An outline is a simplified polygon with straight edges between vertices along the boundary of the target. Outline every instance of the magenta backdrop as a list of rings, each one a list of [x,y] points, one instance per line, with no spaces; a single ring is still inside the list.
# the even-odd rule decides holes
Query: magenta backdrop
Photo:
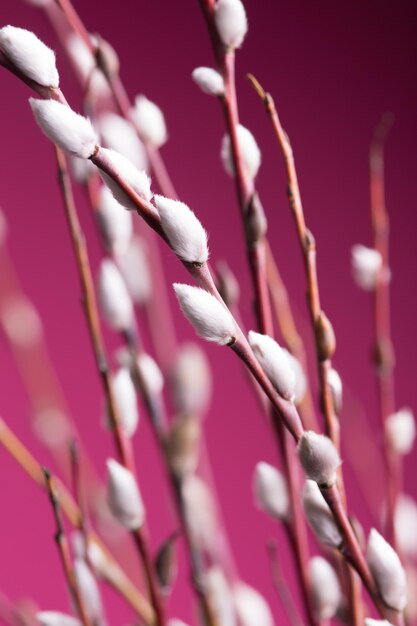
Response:
[[[417,298],[414,284],[416,267],[417,127],[415,120],[417,105],[415,24],[417,20],[417,5],[406,0],[395,2],[328,2],[246,0],[250,31],[236,64],[242,122],[254,132],[264,154],[258,185],[268,215],[270,240],[290,292],[309,348],[311,343],[304,299],[304,277],[293,225],[287,208],[282,164],[261,105],[244,78],[249,70],[272,92],[295,151],[308,225],[316,236],[323,307],[334,324],[339,346],[334,360],[350,392],[341,422],[347,452],[355,450],[365,464],[367,493],[362,497],[347,465],[351,509],[363,519],[366,530],[371,522],[365,501],[373,502],[380,486],[380,463],[372,466],[361,431],[353,425],[357,416],[368,415],[378,444],[375,385],[369,363],[372,328],[371,297],[354,287],[350,274],[350,246],[356,242],[371,245],[368,193],[368,148],[373,127],[383,111],[393,111],[396,119],[386,150],[387,204],[391,215],[393,334],[397,356],[396,379],[397,405],[417,407],[415,373]],[[209,42],[197,1],[75,2],[88,28],[109,40],[120,53],[121,75],[131,96],[143,92],[165,110],[170,138],[162,152],[182,199],[195,209],[208,231],[213,259],[227,258],[240,280],[244,319],[249,327],[253,325],[249,283],[233,186],[220,167],[219,144],[225,128],[217,101],[202,95],[189,78],[193,67],[213,64]],[[29,90],[5,71],[1,72],[1,204],[10,224],[9,249],[26,291],[40,311],[45,324],[47,345],[77,424],[103,476],[105,458],[113,452],[108,436],[100,426],[102,400],[79,299],[79,285],[56,183],[52,149],[35,125],[27,101]],[[283,537],[280,531],[252,506],[251,477],[256,460],[275,461],[275,446],[250,392],[244,387],[241,369],[229,350],[208,346],[215,379],[212,409],[205,425],[215,481],[218,488],[236,564],[243,579],[259,588],[270,602],[278,622],[281,612],[270,582],[264,545],[269,536]],[[30,595],[43,608],[68,610],[67,596],[52,536],[51,513],[45,497],[1,449],[2,503],[0,588],[13,599]],[[167,500],[167,491],[152,438],[144,418],[137,438],[136,449],[144,498],[147,506],[154,548],[175,525]],[[0,345],[2,376],[1,414],[43,463],[51,461],[29,430],[29,403],[3,339]],[[41,11],[16,0],[1,6],[1,23],[29,28],[56,51],[63,89],[75,109],[81,104],[81,95],[64,55]],[[180,578],[169,611],[186,620],[193,621],[185,562],[182,554]],[[101,254],[82,198],[80,208],[95,269]],[[188,280],[184,271],[165,247],[162,252],[169,280]],[[132,618],[111,593],[106,593],[108,612],[112,622]],[[413,475],[417,465],[410,456],[405,463],[405,488],[417,496]],[[194,336],[173,303],[177,328],[182,339]],[[283,544],[281,558],[288,560],[287,548]],[[109,346],[118,345],[109,335]]]

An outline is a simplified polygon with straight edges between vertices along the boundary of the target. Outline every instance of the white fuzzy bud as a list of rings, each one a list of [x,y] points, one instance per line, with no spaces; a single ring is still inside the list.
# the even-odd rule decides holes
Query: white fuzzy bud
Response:
[[[320,542],[333,548],[337,548],[341,545],[343,540],[330,509],[324,499],[316,482],[307,480],[304,486],[302,497],[302,502],[305,515],[309,525]]]
[[[167,623],[167,626],[189,626],[184,622],[176,618],[171,618],[173,619],[169,619]]]
[[[5,56],[24,76],[42,86],[56,88],[59,86],[59,75],[56,67],[55,56],[54,52],[38,39],[34,33],[25,29],[9,25],[0,29],[0,48]]]
[[[147,390],[150,395],[161,395],[164,385],[164,377],[157,363],[149,354],[141,353],[137,359],[137,366],[140,372],[144,384]]]
[[[36,620],[40,626],[82,626],[81,622],[76,618],[72,616],[59,612],[55,611],[41,611],[36,614]]]
[[[164,231],[173,250],[179,258],[186,262],[204,264],[208,259],[208,254],[207,233],[194,213],[187,205],[181,202],[156,195],[154,198],[155,205],[161,218],[161,224]]]
[[[283,351],[288,361],[290,366],[294,373],[295,381],[294,399],[294,403],[297,405],[302,402],[306,392],[307,388],[307,382],[305,374],[302,366],[298,359],[286,349],[282,348]]]
[[[136,530],[143,525],[145,518],[145,511],[137,483],[132,473],[113,459],[107,460],[108,477],[107,490],[109,507],[114,516],[121,525],[130,530]]]
[[[361,288],[368,291],[372,291],[375,287],[377,282],[378,274],[382,265],[382,259],[381,255],[377,250],[358,244],[352,247],[351,254],[352,271],[355,282]]]
[[[413,557],[417,557],[417,504],[414,499],[402,493],[397,502],[394,516],[396,544],[401,553]]]
[[[244,39],[248,29],[247,19],[245,10],[241,0],[218,0],[215,6],[214,17],[216,27],[221,41],[226,48],[233,49],[240,47]]]
[[[145,201],[148,202],[152,199],[151,182],[146,172],[137,169],[136,166],[120,153],[110,149],[101,148],[100,151],[105,154],[112,164],[114,168],[121,178],[135,191],[137,195]],[[128,210],[136,210],[136,205],[123,189],[105,172],[99,169],[100,176],[108,187],[117,201]]]
[[[411,452],[413,447],[415,436],[416,438],[416,428],[415,419],[412,411],[408,408],[404,408],[388,417],[385,424],[386,436],[391,447],[397,454],[402,456]]]
[[[128,248],[133,235],[133,225],[132,214],[124,209],[117,201],[107,187],[102,187],[100,191],[98,213],[100,225],[107,245],[111,252],[118,256],[122,255]]]
[[[336,470],[342,464],[337,449],[329,438],[311,431],[305,431],[301,437],[297,447],[297,451],[300,462],[307,477],[315,481],[319,484],[329,486],[333,485],[336,479]]]
[[[269,464],[264,462],[259,462],[256,466],[253,479],[253,488],[255,497],[258,507],[262,509],[273,517],[283,520],[288,520],[290,512],[287,485],[284,477],[276,468]]]
[[[266,335],[250,331],[248,335],[249,342],[256,358],[267,376],[280,395],[287,400],[292,401],[295,396],[296,383],[294,371],[290,364],[287,355],[275,340]]]
[[[235,607],[239,622],[243,626],[274,626],[274,622],[271,611],[264,597],[254,588],[244,583],[238,583],[234,585],[233,592]]]
[[[134,302],[138,304],[143,304],[149,301],[152,293],[152,280],[147,255],[146,243],[139,236],[134,236],[125,252],[118,259],[118,265],[125,281],[129,292]]]
[[[237,137],[243,168],[247,176],[251,179],[255,179],[261,164],[261,153],[253,134],[246,128],[239,124],[236,129]],[[235,174],[235,171],[231,143],[229,134],[226,134],[222,140],[220,156],[225,170],[232,178]]]
[[[125,436],[129,438],[133,437],[137,429],[139,421],[139,414],[135,388],[128,369],[121,367],[114,377],[112,383],[112,387],[120,421]]]
[[[171,373],[174,401],[175,407],[179,413],[201,416],[205,414],[208,408],[212,392],[212,379],[210,370],[210,366],[205,353],[198,344],[188,342],[181,346]]]
[[[369,618],[366,618],[365,621],[365,626],[393,626],[391,622],[389,622],[386,620],[377,620]]]
[[[86,184],[95,169],[95,167],[90,160],[70,155],[70,167],[71,173],[75,181],[82,185]]]
[[[195,330],[197,334],[204,339],[222,345],[232,344],[236,336],[236,325],[230,313],[220,301],[203,289],[183,284],[175,283],[173,286],[182,311]]]
[[[111,91],[107,81],[102,71],[97,68],[96,60],[92,53],[83,40],[76,33],[70,33],[65,40],[65,47],[75,69],[75,71],[84,88],[88,87],[89,91],[99,97],[106,97],[111,95]]]
[[[336,573],[328,561],[320,556],[316,556],[310,560],[309,565],[310,590],[314,611],[320,621],[329,620],[335,616],[342,598],[340,586]]]
[[[122,276],[114,263],[108,259],[104,259],[101,264],[98,277],[98,292],[101,309],[104,317],[111,328],[117,330],[126,330],[131,328],[134,321],[134,314],[132,302],[125,283]]]
[[[90,158],[96,150],[97,142],[97,136],[90,120],[76,113],[70,108],[64,104],[53,100],[42,100],[34,98],[29,98],[29,102],[37,122],[44,134],[54,143],[67,152],[75,156],[86,159]]]
[[[135,104],[131,112],[133,120],[143,140],[158,148],[164,144],[167,140],[167,130],[163,113],[157,105],[142,95],[135,97]]]
[[[200,548],[205,550],[210,554],[217,554],[219,545],[220,535],[215,506],[211,492],[205,482],[198,476],[194,474],[189,474],[185,476],[182,485],[182,494],[184,501],[185,512],[187,523],[194,541]]]
[[[376,586],[380,595],[386,604],[391,608],[398,611],[403,611],[406,605],[407,595],[407,586],[405,573],[400,560],[396,552],[376,530],[372,529],[369,536],[366,557],[369,568],[375,581]]]
[[[213,565],[206,571],[204,580],[208,598],[211,607],[216,618],[216,623],[226,626],[237,626],[234,604],[232,593],[230,586],[223,570],[219,565]]]
[[[218,96],[223,96],[225,89],[223,78],[219,72],[209,67],[198,67],[192,71],[192,78],[194,81],[203,92],[209,95]]]
[[[98,125],[99,131],[107,148],[109,148],[123,155],[140,170],[148,170],[148,162],[145,149],[137,134],[133,125],[120,116],[113,113],[107,112],[99,116]]]
[[[337,415],[339,415],[342,409],[343,401],[343,384],[340,376],[338,372],[333,368],[328,370],[327,376],[327,380],[331,390],[332,394],[334,409]]]
[[[83,605],[85,609],[88,620],[97,625],[98,626],[105,624],[104,612],[99,589],[92,571],[84,560],[76,558],[73,566],[76,583],[80,593]]]

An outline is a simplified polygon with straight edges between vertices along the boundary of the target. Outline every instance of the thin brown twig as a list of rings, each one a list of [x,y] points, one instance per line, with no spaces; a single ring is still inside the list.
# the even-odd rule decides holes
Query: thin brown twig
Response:
[[[150,606],[124,572],[96,533],[91,530],[89,540],[97,544],[109,565],[109,569],[117,571],[117,576],[110,579],[106,579],[147,624],[152,624],[153,614]],[[0,417],[0,443],[37,485],[45,490],[46,486],[41,465],[11,430],[5,422]],[[54,475],[51,479],[55,489],[60,495],[60,508],[73,527],[77,527],[82,513],[65,485]]]
[[[321,342],[325,336],[322,325],[323,319],[328,323],[321,308],[319,286],[316,262],[316,246],[314,238],[306,225],[292,147],[289,139],[281,124],[272,96],[263,89],[259,82],[253,75],[249,74],[248,79],[263,102],[285,163],[288,184],[287,191],[289,205],[295,221],[297,234],[303,257],[307,284],[307,298],[315,339],[317,361],[320,391],[321,406],[324,417],[326,432],[339,451],[340,449],[340,434],[339,421],[334,410],[331,388],[329,382],[329,372],[331,368],[331,359],[334,349],[334,345],[325,346],[325,351],[321,347]],[[358,603],[359,595],[357,588],[357,580],[347,565],[350,584],[352,602]],[[346,498],[342,470],[338,472],[339,483],[342,499],[345,503]],[[353,612],[354,617],[362,614],[358,606]],[[333,344],[331,339],[328,344]],[[354,626],[359,626],[356,621]]]
[[[112,387],[111,374],[107,359],[105,347],[100,325],[94,287],[85,239],[78,219],[67,168],[65,155],[60,149],[56,148],[59,177],[64,204],[68,221],[82,287],[83,299],[90,336],[93,346],[97,367],[101,377],[108,405],[114,442],[121,462],[134,476],[136,475],[133,455],[130,443],[123,431]],[[156,625],[161,626],[165,625],[165,616],[152,562],[149,555],[148,539],[144,525],[133,534],[142,562],[146,579],[155,613]]]
[[[289,624],[292,626],[303,626],[303,622],[299,614],[291,593],[284,577],[282,571],[278,555],[278,549],[275,541],[269,541],[267,545],[267,551],[274,587],[281,601],[281,603],[287,616]]]
[[[92,626],[86,612],[82,597],[77,583],[75,577],[67,538],[62,521],[61,516],[59,500],[59,496],[53,486],[51,473],[45,467],[43,470],[46,486],[53,510],[56,526],[56,531],[55,538],[71,598],[81,621],[84,626]]]
[[[382,263],[377,278],[374,294],[375,346],[374,356],[375,372],[377,380],[380,418],[383,437],[383,452],[386,474],[386,532],[389,540],[394,546],[396,542],[395,531],[395,512],[398,495],[401,489],[401,463],[386,433],[386,420],[395,410],[395,397],[393,372],[395,363],[394,349],[391,336],[390,312],[389,261],[389,217],[385,200],[384,161],[384,148],[386,139],[393,121],[393,117],[386,113],[382,118],[375,130],[370,150],[369,164],[370,170],[370,196],[371,212],[374,242],[374,247],[381,255]]]

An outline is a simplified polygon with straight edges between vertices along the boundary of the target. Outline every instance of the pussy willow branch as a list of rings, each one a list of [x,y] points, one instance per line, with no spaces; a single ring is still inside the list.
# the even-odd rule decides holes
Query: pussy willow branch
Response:
[[[294,158],[292,149],[289,139],[282,126],[271,94],[265,92],[255,77],[249,75],[250,81],[263,102],[267,113],[271,121],[274,133],[284,160],[288,182],[288,202],[295,221],[297,233],[303,257],[307,283],[307,289],[309,309],[316,341],[316,349],[322,409],[325,420],[326,432],[337,448],[340,449],[340,435],[339,422],[334,411],[332,396],[328,375],[331,368],[331,361],[329,357],[323,359],[320,355],[319,339],[316,330],[322,312],[320,302],[320,297],[316,261],[316,248],[314,238],[306,226]],[[355,591],[357,582],[353,574],[349,571],[350,585],[352,592],[351,600],[357,603],[358,595]],[[343,500],[345,500],[345,493],[342,470],[339,470],[339,483]],[[354,617],[361,614],[357,606],[353,613]]]
[[[301,419],[294,405],[281,397],[268,379],[255,357],[244,334],[236,323],[236,338],[230,347],[245,364],[258,382],[276,410],[272,415],[273,421],[280,419],[298,444],[304,430]],[[344,538],[349,556],[367,588],[375,604],[382,606],[376,593],[374,585],[370,585],[370,573],[356,538],[353,533],[338,489],[336,485],[331,490],[320,488],[327,501]],[[107,173],[133,201],[140,216],[166,241],[168,240],[162,230],[160,219],[155,207],[150,203],[140,198],[130,186],[122,179],[98,145],[94,154],[90,159],[95,165]],[[199,265],[183,262],[185,266],[198,284],[221,302],[225,306],[218,292],[207,264]],[[395,616],[391,621],[397,626],[401,617]],[[50,92],[57,99],[63,96],[58,89],[58,93]]]
[[[59,502],[59,497],[52,483],[52,478],[49,470],[44,469],[44,474],[46,486],[48,492],[54,515],[56,526],[56,533],[55,538],[71,598],[83,626],[93,626],[88,618],[83,601],[74,573],[72,561],[67,537],[64,528],[61,517]]]
[[[386,473],[387,497],[386,529],[390,541],[395,545],[396,540],[394,523],[396,506],[398,495],[401,489],[401,463],[386,434],[386,420],[395,410],[394,378],[393,373],[395,357],[391,334],[390,320],[389,253],[389,217],[385,201],[384,164],[384,145],[392,120],[388,116],[384,116],[375,131],[370,151],[370,198],[372,223],[374,238],[374,248],[381,254],[382,264],[377,279],[374,295],[375,343],[375,370],[378,386],[379,406],[384,445],[383,450]]]
[[[128,95],[119,75],[109,74],[106,70],[85,26],[69,0],[54,0],[60,11],[53,11],[56,7],[51,3],[46,3],[43,8],[58,37],[62,39],[60,29],[57,25],[57,19],[62,18],[84,43],[96,61],[98,67],[109,84],[116,107],[122,117],[130,122],[144,145],[148,160],[157,185],[163,195],[175,199],[177,194],[159,150],[145,141],[139,131],[131,114],[132,107]],[[148,323],[159,361],[166,372],[172,364],[172,358],[177,352],[177,344],[174,327],[170,313],[170,304],[165,287],[166,281],[158,247],[153,235],[147,231],[144,235],[148,246],[153,278],[153,292],[146,306]],[[62,46],[66,49],[65,42],[61,40]]]
[[[168,431],[166,426],[165,413],[162,399],[153,397],[149,393],[147,385],[142,378],[140,369],[137,364],[140,352],[137,345],[130,343],[130,347],[133,367],[132,368],[135,379],[143,398],[154,434],[162,456],[172,491],[174,503],[181,526],[181,530],[184,537],[189,558],[189,564],[191,572],[191,583],[199,603],[206,626],[221,626],[217,622],[214,612],[206,592],[204,581],[204,572],[198,547],[196,546],[187,522],[183,491],[183,479],[176,475],[172,469],[169,460],[166,447]]]
[[[295,221],[297,233],[303,256],[307,282],[308,303],[314,331],[321,312],[319,287],[316,264],[316,248],[314,239],[306,226],[293,153],[289,139],[282,126],[271,94],[265,92],[259,83],[253,76],[249,74],[249,79],[263,102],[272,124],[273,130],[284,160],[288,182],[288,202]],[[331,390],[328,381],[328,372],[331,367],[330,359],[323,360],[319,358],[319,349],[316,343],[321,394],[321,399],[327,433],[337,448],[340,448],[338,421],[334,413]]]
[[[130,442],[124,434],[118,413],[117,405],[113,393],[110,370],[107,359],[105,347],[100,324],[92,276],[85,239],[78,219],[67,168],[65,154],[57,147],[56,152],[60,184],[82,287],[83,299],[89,330],[98,369],[102,382],[108,406],[114,442],[122,464],[136,477],[133,455]],[[147,529],[143,526],[132,533],[142,561],[147,584],[155,614],[156,624],[161,626],[165,624],[164,611],[148,546]]]
[[[137,613],[140,618],[147,624],[152,624],[153,612],[149,604],[136,588],[95,532],[91,530],[89,534],[89,541],[95,543],[103,553],[109,566],[109,570],[116,571],[117,575],[111,578],[106,578],[106,582],[114,588]],[[44,476],[41,465],[0,417],[0,443],[34,482],[44,490],[46,487]],[[51,477],[55,490],[60,494],[60,508],[73,527],[79,528],[81,512],[72,496],[65,486],[56,476]]]
[[[261,223],[264,219],[261,208],[257,200],[254,184],[245,172],[237,132],[239,120],[235,78],[235,56],[233,51],[225,51],[215,31],[211,3],[201,2],[209,28],[215,55],[224,79],[225,93],[221,100],[230,141],[233,160],[236,189],[244,228],[247,232],[247,222],[253,218]],[[312,611],[306,574],[309,555],[305,521],[302,515],[299,499],[299,478],[288,434],[279,419],[275,423],[275,431],[282,457],[284,473],[287,479],[292,517],[292,523],[286,527],[301,588],[304,605],[310,621],[314,625],[317,621]],[[264,234],[253,238],[245,234],[247,255],[253,285],[255,310],[259,332],[274,337],[274,332],[266,269],[266,257],[267,241]]]
[[[278,325],[285,344],[289,350],[301,364],[306,377],[308,372],[308,367],[305,348],[302,338],[298,331],[292,311],[291,305],[287,289],[280,274],[268,241],[266,241],[266,268],[268,284],[275,313]],[[317,430],[318,428],[310,386],[308,383],[305,395],[300,405],[300,410],[306,430]]]

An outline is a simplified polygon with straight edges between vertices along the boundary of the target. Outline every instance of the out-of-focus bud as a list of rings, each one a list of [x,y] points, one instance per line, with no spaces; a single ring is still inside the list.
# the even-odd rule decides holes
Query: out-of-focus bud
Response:
[[[108,492],[108,504],[114,516],[122,526],[130,530],[136,530],[143,525],[145,518],[145,512],[142,500],[137,483],[131,472],[112,459],[107,460],[108,478],[107,488]]]
[[[127,438],[132,438],[137,429],[139,421],[139,414],[135,388],[131,377],[130,372],[127,368],[121,367],[112,379],[112,388],[120,422],[123,432]]]
[[[107,148],[109,148],[121,154],[125,157],[140,170],[148,170],[148,162],[144,146],[140,140],[133,125],[120,116],[110,112],[106,112],[101,115],[98,120],[98,129]]]
[[[145,385],[147,393],[152,396],[157,396],[161,394],[164,386],[164,380],[163,375],[156,361],[147,353],[141,353],[138,357],[137,362],[137,366],[139,370],[142,382]]]
[[[237,330],[235,322],[229,311],[211,294],[201,288],[184,284],[174,283],[174,289],[182,311],[199,336],[208,341],[216,343],[220,345],[230,345],[234,343]]]
[[[42,338],[43,331],[41,319],[33,305],[28,299],[20,295],[16,295],[4,301],[0,310],[0,315],[3,327],[9,341],[19,347],[28,348],[35,346]]]
[[[200,548],[205,550],[210,554],[216,554],[219,543],[219,529],[217,521],[215,506],[210,490],[202,479],[194,474],[190,474],[185,477],[182,486],[182,491],[184,500],[185,512],[187,524],[195,542]]]
[[[248,337],[250,345],[256,358],[267,376],[280,395],[287,400],[292,401],[295,395],[295,389],[296,385],[294,372],[285,353],[276,341],[267,335],[262,334],[250,331]]]
[[[175,419],[170,428],[166,441],[166,453],[170,468],[176,475],[181,476],[194,472],[198,464],[199,454],[199,445],[201,434],[201,429],[199,421],[195,417],[187,416],[182,416]]]
[[[209,95],[216,96],[223,96],[225,87],[223,78],[219,72],[209,67],[198,67],[192,71],[192,78],[194,81],[203,92]]]
[[[209,568],[205,574],[205,585],[210,606],[215,614],[217,623],[223,626],[236,626],[236,618],[233,598],[230,586],[223,571],[220,566],[214,565]]]
[[[207,241],[208,237],[201,223],[191,209],[185,204],[176,200],[172,200],[156,194],[154,197],[154,202],[160,216],[162,228],[168,240],[171,247],[177,256],[184,261],[191,263],[204,264],[208,259],[209,254]]]
[[[98,277],[98,292],[101,310],[104,317],[111,328],[117,330],[129,330],[132,326],[134,322],[134,314],[132,302],[122,276],[114,263],[108,259],[104,259],[101,264]]]
[[[216,264],[217,282],[217,287],[222,298],[228,308],[232,310],[234,306],[236,306],[239,300],[240,292],[239,284],[235,275],[228,265],[226,261],[220,261]]]
[[[167,623],[167,626],[188,626],[186,623],[181,620],[174,618],[170,619],[169,619]]]
[[[377,250],[358,244],[352,247],[351,254],[351,259],[353,276],[356,283],[360,288],[369,291],[374,290],[377,282],[379,272],[382,265],[382,259],[381,255]]]
[[[281,473],[276,468],[269,464],[264,462],[259,462],[256,466],[253,479],[253,488],[256,501],[258,507],[265,511],[271,516],[285,521],[289,521],[290,509],[287,486],[285,479]]]
[[[98,216],[100,228],[103,234],[107,249],[118,257],[122,256],[128,248],[133,235],[133,225],[132,214],[124,209],[116,200],[108,188],[103,186],[100,191]]]
[[[336,415],[340,415],[342,409],[343,403],[343,385],[340,376],[335,368],[331,368],[328,372],[327,377],[328,383],[331,389],[333,405]]]
[[[315,481],[320,485],[330,486],[333,485],[336,479],[336,470],[342,464],[337,449],[329,438],[311,431],[305,431],[301,437],[297,449],[298,457],[307,477]]]
[[[410,557],[417,557],[417,504],[415,500],[409,496],[401,494],[397,501],[394,520],[395,524],[395,530],[396,544],[401,553]]]
[[[335,616],[342,598],[340,586],[336,573],[328,561],[320,556],[316,556],[310,560],[309,567],[310,590],[314,611],[320,621],[325,620],[329,620]]]
[[[152,280],[147,255],[146,241],[136,235],[130,242],[130,244],[126,251],[118,259],[118,265],[125,281],[130,294],[134,302],[141,305],[149,301],[152,293]]]
[[[241,0],[219,0],[215,5],[214,18],[216,27],[221,41],[226,49],[234,49],[240,47],[245,37],[248,27],[246,13]]]
[[[78,558],[74,560],[74,576],[80,593],[87,617],[90,621],[98,626],[103,626],[105,623],[103,608],[99,589],[95,579],[88,565],[84,560]]]
[[[261,153],[253,134],[246,128],[239,124],[236,129],[237,139],[243,166],[246,174],[251,180],[255,179],[261,164]],[[235,172],[234,161],[232,151],[232,147],[229,134],[226,134],[222,140],[220,157],[225,170],[230,176],[235,177]]]
[[[52,447],[62,445],[69,441],[73,433],[67,416],[57,408],[53,407],[49,408],[45,408],[34,414],[33,425],[34,431],[39,440],[48,446]]]
[[[375,581],[376,586],[380,595],[388,607],[398,611],[403,611],[406,605],[407,598],[406,581],[405,571],[397,554],[394,550],[376,530],[372,529],[369,536],[366,557],[367,563]]]
[[[187,414],[201,416],[207,411],[211,396],[212,386],[212,381],[210,367],[205,353],[196,343],[188,342],[181,346],[170,375],[172,383],[173,400],[177,412]]]
[[[88,87],[89,91],[97,97],[107,97],[111,95],[111,91],[106,79],[102,72],[97,67],[95,58],[83,40],[76,33],[70,33],[66,38],[65,43],[65,47],[75,69],[76,73],[84,88]],[[91,41],[95,42],[93,36]]]
[[[135,104],[131,112],[134,121],[143,140],[148,143],[157,148],[161,147],[167,141],[168,135],[164,116],[161,110],[158,106],[143,95],[138,95],[135,99]]]
[[[178,571],[178,566],[175,545],[177,534],[175,533],[168,538],[161,546],[159,549],[155,559],[155,568],[160,588],[166,596],[171,590]]]
[[[244,219],[244,224],[246,241],[249,248],[256,247],[265,236],[267,232],[268,225],[266,216],[258,194],[253,193],[245,210]]]
[[[55,611],[41,611],[36,614],[36,620],[40,626],[82,626],[81,622],[76,618],[72,616],[59,612]]]
[[[317,483],[311,480],[307,480],[303,489],[302,502],[305,515],[308,522],[312,530],[320,542],[333,548],[338,548],[342,545],[343,541],[342,537],[331,512],[319,489]]]
[[[402,456],[411,452],[412,450],[416,434],[416,430],[415,419],[412,411],[408,408],[404,408],[391,415],[387,418],[385,426],[386,436],[389,444],[397,454]]]
[[[119,58],[116,51],[113,46],[99,35],[96,34],[91,37],[95,46],[95,57],[97,65],[101,70],[105,76],[110,77],[115,76],[119,73],[120,65]]]
[[[294,373],[295,379],[295,384],[294,403],[297,405],[301,403],[305,396],[307,388],[307,380],[302,366],[299,360],[285,348],[283,348],[283,351],[286,356],[290,366]]]
[[[316,321],[315,326],[316,340],[318,355],[321,361],[324,361],[333,357],[336,347],[336,339],[332,325],[323,311],[321,311]]]
[[[59,85],[59,77],[56,65],[54,52],[38,39],[34,33],[25,29],[9,25],[0,29],[0,48],[6,59],[20,71],[27,78],[43,86],[57,88]]]
[[[369,618],[366,618],[365,621],[365,626],[393,626],[391,622],[389,622],[386,620],[377,620]]]
[[[76,113],[68,106],[52,99],[44,100],[33,98],[29,98],[29,102],[36,121],[43,132],[52,142],[59,146],[62,150],[80,158],[88,159],[95,153],[98,141],[96,133],[89,119]]]
[[[94,166],[90,160],[71,155],[70,158],[70,169],[72,176],[77,183],[84,185],[88,182],[89,178],[95,170]]]
[[[233,592],[235,607],[239,622],[243,626],[274,626],[274,622],[271,611],[264,597],[254,588],[241,582],[234,585]]]

